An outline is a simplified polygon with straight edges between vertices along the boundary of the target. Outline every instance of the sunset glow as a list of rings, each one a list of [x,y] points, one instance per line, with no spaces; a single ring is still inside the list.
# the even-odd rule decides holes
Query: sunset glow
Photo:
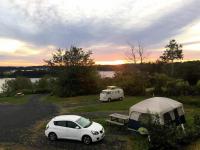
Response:
[[[96,64],[103,65],[118,65],[128,63],[126,60],[115,60],[113,61],[96,61]]]
[[[1,38],[0,41],[0,52],[3,53],[11,53],[20,48],[23,47],[23,43],[19,41],[10,39],[5,39]]]
[[[156,61],[162,53],[166,44],[172,39],[176,39],[178,43],[183,44],[184,60],[200,60],[200,5],[199,0],[150,0],[152,1],[144,0],[94,0],[60,0],[52,1],[48,0],[40,1],[32,0],[28,1],[24,0],[15,0],[11,1],[5,0],[1,0],[0,11],[0,31],[0,66],[7,66],[20,65],[24,66],[31,65],[44,65],[44,59],[49,58],[56,48],[68,48],[72,45],[83,48],[87,50],[91,50],[93,53],[92,57],[97,64],[111,64],[115,65],[119,64],[128,63],[126,59],[126,52],[130,50],[130,43],[135,46],[139,41],[146,51],[149,55],[147,61]]]

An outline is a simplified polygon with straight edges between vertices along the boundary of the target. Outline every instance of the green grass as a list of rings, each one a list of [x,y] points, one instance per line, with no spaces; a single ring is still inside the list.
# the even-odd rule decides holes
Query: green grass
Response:
[[[130,107],[131,106],[144,99],[146,98],[142,97],[125,97],[123,101],[119,101],[105,102],[98,102],[94,105],[83,106],[78,108],[73,109],[72,112],[90,112],[107,111],[128,111]]]
[[[126,112],[128,115],[129,108],[133,105],[149,97],[142,97],[128,96],[122,101],[102,102],[98,101],[99,97],[99,95],[89,95],[87,96],[82,96],[66,98],[60,98],[52,96],[47,96],[45,99],[46,102],[49,102],[57,104],[64,110],[61,114],[66,112],[76,114],[85,114],[89,117],[88,113],[93,114],[100,112],[98,116],[97,115],[91,116],[92,120],[101,123],[105,128],[107,133],[110,133],[109,128],[110,128],[105,121],[106,117],[108,117],[109,116],[105,114],[107,114],[115,112],[121,112],[119,111]],[[183,103],[185,111],[186,119],[188,125],[191,125],[193,121],[193,116],[198,113],[200,113],[200,96],[183,96],[179,97],[172,97],[172,99],[177,100]],[[148,149],[148,142],[147,142],[145,137],[131,135],[127,135],[119,136],[121,135],[116,135],[115,134],[116,138],[121,139],[128,142],[127,144],[129,149],[143,150]],[[197,148],[197,150],[200,146],[200,142],[198,141],[192,144],[185,149],[186,150],[193,150],[190,148]],[[106,113],[102,116],[101,113]],[[117,127],[116,130],[118,130]]]
[[[70,113],[73,114],[78,114],[82,115],[86,117],[92,118],[92,120],[100,123],[105,127],[107,135],[110,141],[112,138],[116,138],[127,142],[128,148],[129,149],[143,150],[148,149],[148,142],[147,142],[145,137],[130,134],[118,135],[113,134],[111,133],[113,132],[109,130],[114,130],[117,134],[118,132],[118,128],[113,128],[108,126],[108,125],[105,121],[109,114],[115,112],[120,112],[127,113],[128,116],[128,114],[129,108],[133,105],[149,97],[127,96],[123,101],[101,102],[99,100],[99,95],[90,95],[86,96],[79,96],[75,97],[61,98],[53,96],[45,96],[42,98],[44,102],[51,103],[58,105],[60,108],[60,114]],[[185,111],[186,118],[187,124],[191,125],[193,121],[193,116],[198,113],[200,113],[200,96],[184,96],[180,97],[173,97],[173,99],[177,100],[183,103]],[[17,104],[23,104],[27,102],[29,96],[22,96],[20,97],[10,97],[0,98],[0,104],[2,103]],[[186,149],[184,150],[200,149],[200,141],[193,142],[190,146],[186,147]]]
[[[187,147],[183,150],[200,150],[200,140],[198,140],[196,141],[190,145],[189,146],[185,146]]]
[[[181,96],[173,99],[176,99],[186,105],[189,105],[195,107],[200,107],[200,96]]]
[[[82,103],[92,103],[96,102],[99,98],[99,95],[89,95],[87,96],[80,96],[72,97],[62,98],[54,96],[49,96],[45,97],[44,101],[49,102],[56,104],[62,105],[67,104],[78,104],[78,105]]]
[[[25,96],[20,96],[6,97],[1,97],[0,100],[0,104],[19,104],[17,105],[22,104],[23,104],[27,102],[28,102],[28,97],[30,96],[27,95]]]

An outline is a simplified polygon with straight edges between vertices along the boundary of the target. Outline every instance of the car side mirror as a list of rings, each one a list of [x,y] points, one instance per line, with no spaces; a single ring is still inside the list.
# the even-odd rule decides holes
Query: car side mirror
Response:
[[[78,126],[76,126],[75,129],[80,129],[80,127]]]

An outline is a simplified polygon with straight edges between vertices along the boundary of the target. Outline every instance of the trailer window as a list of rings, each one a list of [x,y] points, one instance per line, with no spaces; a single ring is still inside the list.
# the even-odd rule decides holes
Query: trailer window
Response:
[[[173,121],[172,120],[172,119],[169,112],[168,112],[163,115],[164,119],[164,123],[167,124],[168,124]]]
[[[144,125],[148,124],[150,119],[152,116],[149,114],[142,113],[139,117],[139,119],[138,119],[141,124]]]

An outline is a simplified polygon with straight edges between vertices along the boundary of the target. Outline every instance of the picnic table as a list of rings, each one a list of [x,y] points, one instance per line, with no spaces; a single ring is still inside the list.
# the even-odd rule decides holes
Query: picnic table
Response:
[[[127,125],[129,118],[129,116],[121,114],[115,113],[109,115],[110,119],[107,119],[106,122],[110,123],[108,124],[113,124],[121,126]]]

